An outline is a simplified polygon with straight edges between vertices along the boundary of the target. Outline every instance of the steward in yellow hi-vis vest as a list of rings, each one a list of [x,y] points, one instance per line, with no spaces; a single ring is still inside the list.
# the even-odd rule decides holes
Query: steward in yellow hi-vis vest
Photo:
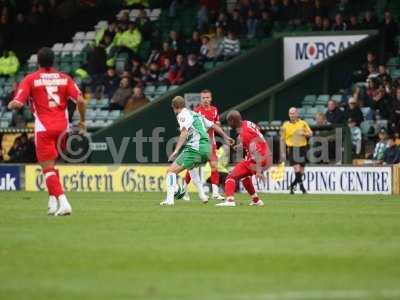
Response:
[[[298,183],[304,195],[306,191],[303,184],[304,167],[307,159],[307,150],[308,140],[312,135],[312,131],[307,123],[299,118],[299,114],[296,108],[293,107],[289,109],[289,121],[284,122],[281,128],[281,148],[286,150],[286,160],[294,167],[295,175],[295,179],[290,186],[290,193],[293,194]]]

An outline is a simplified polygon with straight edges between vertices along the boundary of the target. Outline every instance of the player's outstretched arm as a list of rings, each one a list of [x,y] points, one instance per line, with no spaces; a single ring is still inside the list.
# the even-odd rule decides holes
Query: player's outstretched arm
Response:
[[[188,131],[185,127],[183,128],[182,129],[176,145],[174,152],[170,155],[169,160],[169,161],[173,161],[178,154],[182,147],[185,143],[187,139],[188,135]]]
[[[223,137],[227,144],[231,146],[234,145],[235,141],[226,134],[220,126],[214,123],[212,126],[212,127],[217,133]]]

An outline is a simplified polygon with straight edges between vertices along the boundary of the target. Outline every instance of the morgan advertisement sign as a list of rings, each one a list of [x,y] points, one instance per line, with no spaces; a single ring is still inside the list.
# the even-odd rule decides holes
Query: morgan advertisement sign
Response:
[[[356,167],[352,166],[344,167],[330,167],[322,166],[320,167],[306,167],[303,180],[305,188],[309,193],[322,194],[386,194],[388,195],[392,193],[392,167]],[[284,177],[282,181],[278,182],[273,181],[268,171],[266,173],[266,178],[265,182],[257,181],[253,176],[253,182],[256,188],[260,192],[275,193],[288,193],[290,184],[294,179],[295,174],[292,167],[286,167]]]
[[[285,80],[330,57],[338,53],[351,46],[357,42],[367,37],[367,35],[342,35],[338,36],[319,36],[297,37],[284,37],[284,76]]]

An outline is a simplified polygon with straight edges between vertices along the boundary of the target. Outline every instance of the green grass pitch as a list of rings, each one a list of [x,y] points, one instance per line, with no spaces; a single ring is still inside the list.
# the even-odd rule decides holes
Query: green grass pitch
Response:
[[[188,203],[180,201],[173,207],[159,207],[163,194],[115,193],[68,193],[75,211],[71,217],[50,217],[46,215],[47,197],[45,193],[1,192],[0,197],[0,299],[11,300],[81,299],[212,300],[255,300],[372,299],[400,299],[400,197],[389,196],[263,195],[266,207],[248,207],[245,194],[238,197],[242,205],[234,208],[220,208],[211,203],[205,205],[193,200]]]

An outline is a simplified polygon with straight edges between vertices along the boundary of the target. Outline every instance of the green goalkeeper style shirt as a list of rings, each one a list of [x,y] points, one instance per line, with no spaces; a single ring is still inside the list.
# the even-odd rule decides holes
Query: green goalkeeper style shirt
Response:
[[[201,146],[209,144],[209,137],[207,131],[209,128],[213,126],[212,122],[204,118],[199,114],[188,109],[184,108],[177,116],[177,120],[180,127],[180,132],[185,127],[188,131],[188,137],[184,148],[189,148],[196,151],[200,151]]]

